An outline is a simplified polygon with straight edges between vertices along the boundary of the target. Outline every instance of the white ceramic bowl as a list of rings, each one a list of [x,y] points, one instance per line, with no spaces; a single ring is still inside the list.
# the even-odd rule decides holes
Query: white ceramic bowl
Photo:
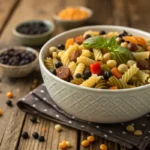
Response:
[[[86,7],[80,6],[79,7],[80,9],[86,11],[89,15],[89,16],[80,20],[67,20],[61,19],[61,18],[56,15],[58,14],[54,14],[53,17],[56,22],[56,23],[60,25],[66,29],[76,28],[83,25],[84,23],[92,17],[93,13],[94,12],[90,9]]]
[[[112,31],[121,32],[125,30],[131,34],[141,36],[145,38],[150,38],[150,34],[146,32],[139,30],[126,27],[116,26],[110,26],[105,25],[101,26],[92,26],[79,28],[65,32],[56,36],[46,43],[41,50],[39,58],[41,71],[43,76],[44,82],[49,93],[57,105],[65,111],[75,117],[88,121],[102,123],[114,123],[123,122],[135,119],[144,115],[150,111],[150,85],[147,85],[135,88],[129,89],[121,89],[116,91],[104,89],[95,89],[77,86],[62,80],[50,73],[46,68],[43,63],[44,59],[48,54],[49,47],[54,46],[60,43],[65,43],[67,38],[75,37],[82,34],[88,30],[98,30],[96,31],[104,30],[107,32]]]
[[[19,46],[14,46],[16,47],[11,47],[16,50],[21,50],[30,51],[35,54],[36,57],[34,61],[33,61],[28,64],[20,66],[12,66],[0,63],[0,70],[2,73],[4,75],[11,78],[17,78],[24,77],[28,75],[33,71],[34,71],[38,64],[38,52],[35,50],[31,48],[27,47]],[[7,51],[7,50],[11,48],[6,48],[1,50],[0,49],[0,54]]]

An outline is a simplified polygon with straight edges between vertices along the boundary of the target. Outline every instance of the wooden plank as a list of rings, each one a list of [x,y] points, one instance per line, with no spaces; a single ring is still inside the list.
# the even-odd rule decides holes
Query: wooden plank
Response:
[[[139,0],[130,0],[126,1],[126,2],[128,6],[129,10],[127,10],[129,14],[130,18],[130,26],[134,27],[135,28],[141,29],[146,31],[150,31],[150,19],[149,21],[148,16],[150,16],[149,5],[149,0],[143,0],[145,1]]]
[[[12,14],[13,11],[17,4],[18,0],[0,0],[0,32],[1,34],[3,27],[4,29],[4,26],[7,22]]]
[[[54,129],[55,123],[41,118],[38,118],[39,122],[34,124],[30,121],[30,115],[28,115],[26,119],[25,124],[23,128],[23,131],[27,131],[29,134],[31,139],[25,140],[21,138],[21,140],[18,149],[21,150],[55,150],[59,149],[58,147],[59,143],[63,140],[67,140],[71,142],[72,146],[72,147],[68,149],[73,150],[77,150],[77,134],[76,130],[63,126],[62,125],[62,130],[63,131],[59,132]],[[37,132],[45,137],[45,142],[39,142],[39,141],[32,138],[32,134],[33,132]],[[46,130],[44,133],[42,130],[42,128],[45,128]]]

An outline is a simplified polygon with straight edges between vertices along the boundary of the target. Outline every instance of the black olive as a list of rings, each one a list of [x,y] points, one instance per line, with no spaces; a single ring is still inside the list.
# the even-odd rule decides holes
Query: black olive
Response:
[[[132,43],[129,43],[127,47],[130,51],[134,51],[133,52],[137,50],[137,45]]]
[[[50,69],[50,72],[55,75],[56,75],[56,70],[54,69]]]
[[[38,139],[39,135],[37,132],[34,132],[32,135],[34,139]]]
[[[105,70],[103,74],[105,80],[108,80],[112,75],[111,71],[107,70]]]
[[[125,31],[122,32],[124,33],[119,34],[119,37],[122,38],[123,36],[127,36],[129,34]]]
[[[56,68],[58,68],[62,66],[63,64],[59,61],[58,60],[55,64]]]
[[[84,79],[88,79],[91,75],[91,74],[90,70],[86,69],[83,74],[84,78]]]
[[[22,134],[22,136],[24,139],[28,139],[29,137],[28,133],[24,131]]]
[[[90,33],[89,35],[88,33],[85,37],[85,39],[87,39],[91,37]]]
[[[100,35],[105,35],[106,33],[106,32],[102,30],[102,31],[99,32]]]
[[[64,44],[58,44],[57,47],[58,49],[62,50],[66,49],[65,48]]]
[[[74,76],[77,78],[82,78],[82,75],[78,73]]]

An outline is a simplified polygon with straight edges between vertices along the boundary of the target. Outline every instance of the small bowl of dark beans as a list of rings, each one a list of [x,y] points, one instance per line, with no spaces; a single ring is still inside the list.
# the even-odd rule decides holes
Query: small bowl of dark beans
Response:
[[[44,43],[50,39],[51,35],[55,28],[54,24],[52,24],[54,23],[48,20],[30,20],[32,21],[27,21],[19,24],[14,27],[12,31],[15,36],[17,41],[22,44],[25,45],[36,46],[40,46],[44,44]]]
[[[3,74],[5,76],[13,78],[24,77],[30,74],[36,67],[38,63],[38,52],[35,50],[31,48],[27,47],[17,46],[18,47],[8,48],[7,48],[0,50],[0,70]]]

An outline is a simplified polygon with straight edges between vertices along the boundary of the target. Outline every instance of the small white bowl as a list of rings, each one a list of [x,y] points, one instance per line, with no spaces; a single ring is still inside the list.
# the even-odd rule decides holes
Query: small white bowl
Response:
[[[33,49],[28,47],[17,46],[15,47],[11,47],[16,50],[21,50],[30,51],[35,54],[36,57],[34,61],[33,61],[28,64],[19,66],[13,66],[0,63],[0,70],[3,74],[4,75],[11,78],[17,78],[24,77],[30,74],[36,67],[38,63],[38,53],[37,51]],[[6,48],[1,50],[0,49],[0,53],[1,55],[4,51],[5,52],[11,48]]]
[[[103,30],[107,32],[123,32],[124,29],[129,33],[135,35],[141,36],[147,39],[150,39],[150,33],[135,29],[126,27],[116,26],[112,26],[104,25],[102,26],[91,26],[79,28],[62,33],[56,36],[46,43],[43,47],[40,52],[39,59],[42,76],[47,89],[56,104],[66,112],[77,118],[88,121],[102,123],[115,123],[129,121],[135,119],[144,115],[150,111],[150,84],[144,86],[128,89],[111,90],[105,89],[101,89],[89,88],[76,85],[72,84],[61,79],[54,75],[45,67],[44,62],[45,57],[48,56],[48,51],[49,47],[56,45],[60,43],[65,43],[66,39],[71,37],[75,37],[79,35],[82,35],[85,31],[90,30],[100,31]]]
[[[81,9],[82,10],[86,11],[89,15],[89,16],[83,19],[77,20],[66,20],[60,18],[60,16],[59,18],[57,14],[54,14],[53,17],[57,24],[58,24],[67,29],[75,28],[81,26],[88,20],[93,16],[93,11],[90,9],[86,7],[80,6],[76,6],[76,7]]]

